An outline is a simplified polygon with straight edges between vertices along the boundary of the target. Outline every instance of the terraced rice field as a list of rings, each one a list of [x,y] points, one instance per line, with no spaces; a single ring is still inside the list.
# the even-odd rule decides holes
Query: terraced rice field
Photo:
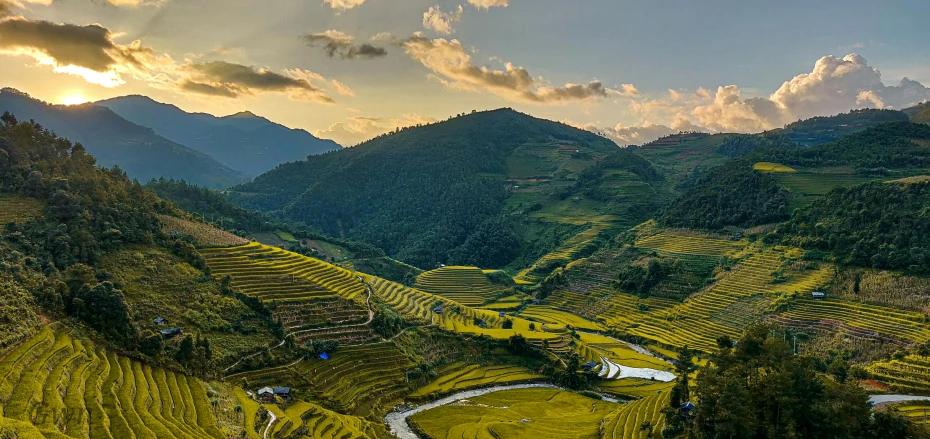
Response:
[[[302,439],[306,438],[319,439],[373,439],[381,437],[385,434],[383,427],[360,418],[340,414],[326,409],[314,404],[300,401],[290,405],[284,410],[272,405],[267,405],[266,408],[276,415],[276,421],[261,432],[261,437],[287,439]]]
[[[866,177],[853,174],[798,173],[780,173],[775,175],[786,187],[798,197],[795,201],[795,205],[799,207],[806,206],[829,191],[838,187],[849,187],[875,180],[875,178]]]
[[[625,405],[604,419],[605,423],[601,437],[605,439],[638,439],[646,437],[661,437],[661,432],[664,425],[664,416],[661,411],[669,404],[670,392],[665,391],[660,393],[656,393]]]
[[[282,322],[287,333],[331,326],[364,323],[368,317],[368,310],[360,304],[337,296],[327,297],[300,302],[287,302],[278,304],[275,310],[275,317]]]
[[[0,404],[4,418],[13,422],[23,438],[127,438],[176,439],[225,438],[229,436],[218,428],[212,407],[203,384],[196,379],[151,367],[94,347],[91,343],[74,338],[66,331],[46,326],[34,337],[20,344],[0,360]]]
[[[467,306],[479,306],[492,300],[500,292],[501,288],[491,284],[482,270],[476,267],[450,266],[421,273],[417,278],[416,287],[423,291],[450,299]]]
[[[29,198],[9,195],[0,195],[0,226],[10,222],[22,222],[34,216],[41,216],[44,205],[41,201]]]
[[[769,173],[793,173],[797,172],[795,169],[785,165],[777,163],[765,162],[756,162],[753,167],[754,170]]]
[[[776,322],[788,327],[831,331],[841,328],[847,332],[859,337],[892,341],[924,343],[930,340],[930,326],[926,321],[926,315],[920,312],[904,310],[838,299],[816,300],[805,297],[792,301],[787,309],[773,318]]]
[[[912,394],[930,394],[930,358],[914,355],[910,355],[900,360],[893,359],[872,364],[867,369],[874,379],[889,386],[891,390],[897,393]]]
[[[542,331],[541,327],[534,331],[529,330],[530,321],[517,317],[500,317],[499,312],[468,307],[446,298],[378,278],[368,276],[366,281],[371,284],[375,298],[390,307],[407,320],[429,324],[434,324],[446,330],[460,333],[484,335],[499,339],[505,339],[518,333],[531,340],[550,340],[554,342],[560,339],[560,335]],[[501,329],[505,318],[512,319],[514,329]],[[478,326],[476,319],[483,321],[485,327]],[[433,313],[437,306],[441,308],[441,312]],[[560,327],[552,329],[565,329]]]
[[[663,253],[678,255],[689,255],[708,256],[717,258],[731,254],[741,249],[746,244],[740,241],[679,235],[668,233],[660,233],[640,239],[635,242],[636,247],[651,249]]]
[[[167,232],[193,236],[197,244],[202,247],[227,247],[247,244],[249,241],[232,233],[218,229],[208,224],[191,221],[167,215],[157,215]]]
[[[221,278],[227,275],[231,277],[233,287],[245,294],[266,301],[283,302],[305,300],[337,295],[347,299],[362,298],[365,294],[365,288],[354,273],[331,264],[295,253],[256,243],[250,243],[241,246],[226,248],[209,248],[200,250],[212,271],[214,277]]]
[[[901,414],[917,425],[922,425],[926,427],[930,426],[930,401],[915,401],[906,403],[895,405],[894,410]]]
[[[547,306],[539,306],[531,305],[519,313],[519,316],[532,320],[544,323],[568,326],[578,329],[582,329],[596,331],[600,331],[605,328],[599,323],[584,319],[573,314],[555,309]]]
[[[610,226],[610,224],[604,223],[597,223],[588,229],[570,238],[553,251],[545,255],[534,263],[533,265],[523,270],[519,273],[514,278],[518,283],[533,284],[541,282],[550,273],[540,272],[540,267],[546,267],[555,262],[566,264],[574,260],[579,251],[595,239],[600,232]]]
[[[772,302],[778,297],[807,294],[825,284],[833,277],[834,268],[827,264],[815,269],[785,269],[785,280],[774,284],[772,273],[782,269],[791,250],[770,249],[752,255],[742,261],[725,277],[703,291],[693,296],[684,303],[661,311],[635,314],[630,312],[628,301],[619,301],[600,317],[610,326],[617,327],[628,333],[656,341],[664,345],[678,348],[686,345],[705,352],[712,352],[716,349],[715,338],[724,335],[737,338],[746,325],[759,320]]]
[[[598,426],[605,417],[617,408],[617,404],[588,398],[580,395],[555,389],[538,389],[534,388],[495,392],[415,414],[407,420],[414,428],[436,439],[467,438],[501,438],[594,439],[599,438]]]
[[[483,366],[476,364],[463,362],[459,362],[443,367],[436,371],[437,379],[418,389],[410,395],[411,398],[430,397],[441,394],[447,394],[478,387],[485,387],[493,385],[508,385],[545,379],[545,376],[537,374],[530,370],[523,367],[510,365],[497,365]]]
[[[409,390],[405,382],[405,372],[414,366],[410,359],[389,342],[346,347],[330,354],[329,361],[315,358],[302,361],[292,365],[235,375],[229,378],[231,382],[257,389],[264,386],[287,386],[298,390],[302,395],[317,401],[323,401],[331,409],[364,417],[374,413],[384,413],[398,403]]]

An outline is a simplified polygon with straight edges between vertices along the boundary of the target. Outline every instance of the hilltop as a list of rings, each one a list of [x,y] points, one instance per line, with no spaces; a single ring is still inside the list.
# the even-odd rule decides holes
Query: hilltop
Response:
[[[304,130],[291,129],[246,111],[223,117],[218,117],[203,113],[188,113],[175,106],[158,102],[143,96],[125,96],[96,102],[93,105],[105,107],[133,123],[152,128],[156,134],[210,156],[231,168],[250,176],[254,176],[270,170],[279,164],[306,159],[308,155],[320,154],[340,149],[339,145],[332,141],[319,139]]]
[[[563,124],[538,119],[506,109],[462,115],[443,122],[399,130],[353,147],[284,165],[230,191],[231,198],[243,206],[273,212],[293,221],[303,221],[329,234],[365,241],[384,249],[388,255],[421,267],[434,267],[441,262],[500,267],[529,255],[521,264],[531,263],[572,236],[593,228],[588,241],[607,226],[636,224],[662,203],[666,196],[653,184],[663,179],[646,160],[602,137]]]
[[[109,109],[88,104],[76,106],[53,105],[40,101],[13,89],[3,89],[0,93],[0,112],[10,112],[21,121],[32,120],[75,142],[80,142],[102,167],[118,166],[132,178],[142,181],[163,177],[181,179],[212,188],[222,188],[246,181],[246,176],[218,162],[209,156],[159,136],[149,128],[135,124],[121,117]]]

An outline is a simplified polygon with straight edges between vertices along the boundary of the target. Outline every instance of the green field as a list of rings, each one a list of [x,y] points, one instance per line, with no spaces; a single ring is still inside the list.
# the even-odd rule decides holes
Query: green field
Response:
[[[551,438],[594,439],[599,438],[599,423],[617,408],[617,404],[596,400],[576,394],[553,389],[521,389],[491,393],[453,404],[432,409],[411,416],[408,421],[414,428],[436,439],[467,438]]]
[[[795,202],[797,206],[804,206],[810,203],[834,189],[840,187],[850,187],[877,179],[853,174],[837,174],[802,172],[796,173],[779,173],[773,174],[793,193],[797,196]]]

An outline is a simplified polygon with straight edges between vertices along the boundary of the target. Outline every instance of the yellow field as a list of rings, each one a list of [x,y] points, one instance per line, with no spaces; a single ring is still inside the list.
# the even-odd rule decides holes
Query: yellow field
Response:
[[[551,325],[556,324],[564,326],[571,326],[572,328],[596,331],[601,331],[605,329],[602,324],[584,319],[573,314],[555,309],[548,306],[531,305],[518,314],[522,317]]]
[[[380,426],[356,417],[343,415],[323,408],[315,404],[299,401],[282,410],[273,404],[265,407],[276,414],[277,419],[267,430],[267,438],[286,438],[301,439],[305,438],[320,439],[335,439],[342,438],[375,439],[381,437],[385,434],[384,428]],[[302,435],[300,431],[306,431]]]
[[[166,231],[170,233],[178,233],[184,235],[191,235],[199,246],[206,247],[226,247],[247,244],[249,241],[232,233],[218,229],[208,224],[191,221],[167,215],[158,215],[159,220],[161,221]]]
[[[33,216],[41,216],[44,205],[41,201],[30,198],[8,195],[0,195],[0,226],[10,222],[19,222],[24,221]]]
[[[776,173],[794,173],[798,171],[788,166],[776,163],[766,162],[758,162],[753,165],[754,170],[763,172]]]
[[[477,387],[485,387],[489,385],[505,385],[544,379],[545,377],[525,368],[519,366],[503,365],[482,366],[477,364],[459,362],[444,367],[436,371],[438,376],[435,380],[413,392],[410,397],[423,397],[438,394],[445,394]]]
[[[450,299],[467,306],[479,306],[494,299],[501,288],[491,284],[486,275],[482,270],[476,267],[454,266],[449,266],[421,273],[417,278],[416,287],[423,291]]]
[[[576,394],[553,389],[520,389],[492,393],[454,404],[435,408],[414,415],[409,418],[410,425],[436,439],[467,438],[550,439],[599,439],[599,423],[617,408],[617,404],[592,399]]]
[[[661,412],[668,404],[670,392],[664,391],[659,393],[655,392],[651,395],[625,405],[604,419],[605,423],[601,438],[620,439],[638,439],[646,437],[661,437],[661,432],[664,425],[664,416]]]

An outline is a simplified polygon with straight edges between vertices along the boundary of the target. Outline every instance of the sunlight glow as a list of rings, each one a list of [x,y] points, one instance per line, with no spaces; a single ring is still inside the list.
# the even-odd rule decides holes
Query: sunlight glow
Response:
[[[60,101],[62,105],[70,106],[83,104],[89,102],[89,101],[83,94],[75,92],[77,93],[72,93],[63,97]]]

